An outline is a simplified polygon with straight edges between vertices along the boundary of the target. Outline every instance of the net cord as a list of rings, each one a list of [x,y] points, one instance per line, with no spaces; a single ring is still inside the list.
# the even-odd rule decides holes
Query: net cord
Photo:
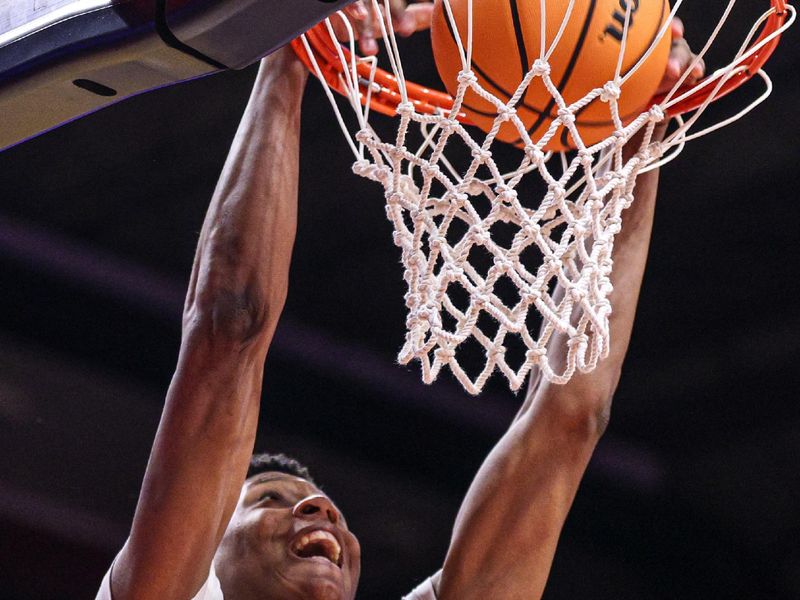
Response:
[[[576,0],[570,0],[555,38],[547,45],[544,17],[539,56],[510,98],[504,102],[481,87],[470,68],[473,49],[473,0],[467,4],[467,42],[463,45],[450,0],[441,1],[452,28],[462,67],[455,96],[451,98],[406,81],[398,43],[389,19],[390,0],[370,0],[374,10],[386,17],[378,20],[394,78],[380,70],[375,59],[357,57],[355,35],[345,15],[339,12],[348,38],[344,45],[335,42],[331,20],[326,21],[327,41],[315,29],[300,38],[299,44],[312,71],[318,76],[355,158],[354,172],[382,183],[386,187],[387,214],[395,229],[395,243],[401,248],[408,291],[408,335],[397,359],[402,363],[419,360],[424,382],[432,382],[446,365],[468,392],[478,394],[494,371],[500,371],[517,390],[533,368],[547,380],[564,384],[578,371],[588,373],[609,350],[608,324],[612,243],[621,226],[621,213],[630,205],[637,175],[675,160],[687,142],[717,130],[745,116],[769,96],[773,84],[761,67],[782,33],[796,21],[796,9],[779,0],[757,20],[731,62],[688,90],[683,86],[690,70],[703,59],[729,18],[736,0],[730,0],[707,43],[675,86],[650,109],[628,124],[622,122],[617,101],[623,84],[647,60],[668,30],[683,0],[676,0],[658,36],[633,68],[621,74],[634,3],[627,3],[622,42],[613,79],[568,106],[550,78],[548,62],[563,36]],[[515,109],[534,78],[540,78],[557,104],[558,114],[541,139],[532,141]],[[765,91],[737,113],[699,130],[693,129],[711,103],[756,74],[765,82]],[[575,126],[573,114],[597,99],[607,102],[616,131],[613,135],[587,148]],[[523,139],[524,155],[517,169],[501,173],[490,152],[503,122],[514,123]],[[468,90],[495,106],[499,117],[479,144],[461,124],[466,121],[461,109]],[[461,345],[471,337],[485,349],[486,362],[474,380],[464,371],[456,355]],[[525,208],[515,191],[524,176],[537,171],[548,189],[537,208]],[[555,154],[542,149],[561,126],[569,130],[578,150],[571,158],[561,152],[556,167],[547,167]],[[383,142],[369,124],[370,109],[400,117],[395,142]],[[458,168],[445,156],[445,147],[454,139],[466,146],[474,157],[465,171]],[[516,369],[505,360],[507,335],[518,336],[527,348],[524,362]],[[499,246],[492,238],[491,230],[498,221],[512,223],[519,228],[510,249]],[[520,292],[520,302],[508,306],[496,295],[495,286],[501,278],[510,279]],[[661,143],[651,140],[656,126],[668,111],[678,111],[677,126]],[[482,274],[467,260],[475,247],[484,247],[494,258],[494,266]],[[351,134],[332,91],[343,92],[356,115],[357,134]],[[530,271],[520,262],[520,253],[529,245],[542,254],[542,263]],[[459,309],[447,293],[451,285],[459,285],[471,296],[467,309]],[[638,131],[643,131],[640,150],[624,162],[621,148]],[[525,325],[529,308],[535,309],[544,318],[537,339]],[[470,227],[461,240],[451,243],[446,238],[450,225],[459,220]],[[413,152],[405,147],[411,124],[418,124],[423,143]],[[484,195],[493,207],[486,216],[478,213],[469,198]],[[550,365],[551,344],[565,345],[565,359]],[[478,322],[482,313],[490,315],[498,327],[489,335]],[[433,183],[442,186],[445,193],[432,197]],[[450,329],[441,321],[445,316],[456,321]],[[680,116],[680,109],[691,105],[691,115]],[[477,177],[479,168],[488,169],[488,177]],[[546,291],[554,282],[563,293]],[[547,0],[541,0],[541,11],[544,16]],[[340,68],[328,68],[336,60]]]

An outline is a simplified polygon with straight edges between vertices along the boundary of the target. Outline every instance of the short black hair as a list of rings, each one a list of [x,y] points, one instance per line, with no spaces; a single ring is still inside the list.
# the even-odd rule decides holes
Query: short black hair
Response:
[[[311,476],[308,468],[295,459],[287,456],[282,453],[273,454],[269,453],[263,453],[259,454],[254,454],[251,458],[246,478],[250,478],[254,475],[266,472],[280,472],[304,479],[313,485],[318,486]]]

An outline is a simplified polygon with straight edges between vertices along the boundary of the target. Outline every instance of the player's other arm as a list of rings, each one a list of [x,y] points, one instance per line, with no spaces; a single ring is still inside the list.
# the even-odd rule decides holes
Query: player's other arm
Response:
[[[200,236],[184,309],[182,339],[177,368],[170,386],[142,487],[129,539],[111,570],[114,600],[188,598],[194,595],[206,579],[214,553],[238,498],[254,444],[265,356],[285,301],[291,253],[295,237],[298,169],[300,102],[307,74],[291,52],[285,49],[264,60],[213,197]]]
[[[610,319],[611,346],[609,354],[592,373],[575,375],[568,384],[561,386],[540,381],[531,386],[528,396],[512,425],[486,459],[467,493],[457,518],[451,543],[440,579],[436,582],[439,600],[465,600],[490,598],[501,600],[539,598],[543,592],[562,527],[592,453],[608,422],[612,397],[617,385],[630,337],[647,256],[655,206],[658,171],[653,171],[638,177],[633,205],[623,215],[623,227],[615,242],[612,303],[613,313]],[[676,73],[671,62],[664,84],[674,80],[688,64],[691,54],[684,42],[679,42],[673,53],[680,66]],[[556,354],[549,357],[553,364],[563,363],[565,356]],[[635,139],[630,146],[634,152],[638,146]]]
[[[543,592],[562,527],[592,453],[607,424],[613,394],[620,376],[622,362],[627,348],[646,258],[655,201],[657,173],[651,172],[641,177],[637,185],[635,202],[623,217],[623,228],[615,243],[612,305],[614,309],[610,324],[612,345],[609,356],[590,374],[576,374],[568,384],[560,386],[542,381],[533,386],[514,422],[485,460],[470,488],[460,509],[438,588],[438,600],[466,600],[488,598],[501,600],[539,598]],[[555,367],[563,356],[549,356]]]

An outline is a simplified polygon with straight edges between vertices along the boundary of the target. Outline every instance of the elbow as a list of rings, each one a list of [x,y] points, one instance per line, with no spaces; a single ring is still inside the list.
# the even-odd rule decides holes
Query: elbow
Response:
[[[239,290],[224,288],[206,292],[197,296],[191,304],[186,307],[183,324],[185,333],[200,333],[204,339],[218,345],[245,347],[257,344],[258,341],[271,336],[274,331],[286,300],[286,287],[266,297],[253,289]]]
[[[598,440],[605,432],[610,421],[611,398],[598,398],[589,400],[582,398],[573,402],[566,402],[557,413],[556,420],[556,429],[571,437],[577,437],[589,440]]]
[[[605,433],[610,421],[612,403],[617,387],[619,380],[619,371],[610,383],[599,386],[595,393],[589,396],[588,406],[590,430],[599,438]]]
[[[560,388],[547,395],[552,397],[542,400],[545,404],[550,406],[551,423],[554,429],[571,438],[579,438],[596,442],[605,432],[610,421],[611,407],[614,394],[616,390],[616,378],[612,384],[605,385],[595,382],[591,385],[579,386],[575,389]]]

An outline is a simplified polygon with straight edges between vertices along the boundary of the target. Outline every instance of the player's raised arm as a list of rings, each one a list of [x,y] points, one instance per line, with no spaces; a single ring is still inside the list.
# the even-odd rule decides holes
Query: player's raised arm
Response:
[[[655,204],[658,172],[654,171],[638,177],[633,205],[623,213],[624,226],[615,241],[614,258],[610,354],[592,373],[575,375],[565,386],[535,381],[516,419],[482,465],[461,507],[441,576],[437,583],[439,600],[458,600],[485,599],[502,600],[539,598],[543,592],[562,527],[592,453],[608,422],[612,397],[616,388],[630,337],[650,240]],[[692,55],[682,38],[682,30],[678,22],[673,33],[677,35],[664,83],[674,82],[687,66]],[[552,365],[564,360],[564,356],[550,356]],[[635,139],[630,145],[635,151],[638,146]],[[551,348],[561,348],[564,344],[554,343]]]
[[[282,50],[264,60],[203,225],[184,308],[182,341],[176,371],[172,381],[144,479],[130,537],[113,566],[111,581],[114,600],[189,598],[203,585],[216,549],[239,496],[253,448],[258,417],[264,359],[286,298],[290,259],[295,236],[301,96],[308,75],[289,50]]]

